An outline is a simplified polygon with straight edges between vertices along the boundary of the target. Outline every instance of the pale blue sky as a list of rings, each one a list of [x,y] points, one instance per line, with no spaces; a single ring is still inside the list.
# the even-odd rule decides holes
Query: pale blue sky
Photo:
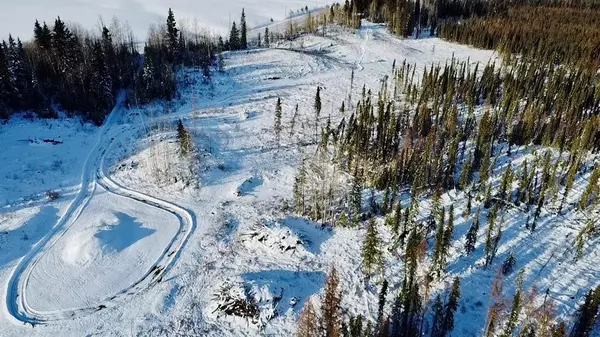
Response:
[[[219,32],[227,32],[230,12],[233,20],[238,21],[243,6],[246,10],[249,25],[255,25],[267,22],[270,18],[279,19],[283,18],[286,8],[298,8],[306,6],[310,8],[324,5],[327,0],[170,0],[19,0],[0,0],[0,38],[4,39],[10,33],[25,40],[31,38],[35,19],[42,21],[52,22],[56,16],[60,15],[63,20],[79,22],[86,28],[92,28],[97,27],[100,15],[107,24],[115,14],[120,19],[129,23],[138,38],[144,38],[150,24],[162,21],[169,7],[173,7],[176,17],[182,21],[192,22],[192,18],[197,18],[200,26],[207,27]]]

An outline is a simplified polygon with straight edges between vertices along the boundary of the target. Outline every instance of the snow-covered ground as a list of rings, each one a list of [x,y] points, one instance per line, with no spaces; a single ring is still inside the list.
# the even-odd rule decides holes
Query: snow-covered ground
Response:
[[[290,336],[304,301],[321,293],[327,271],[335,264],[339,269],[343,292],[343,305],[351,313],[377,313],[377,279],[365,288],[361,266],[362,229],[321,229],[319,225],[290,215],[293,182],[300,159],[314,153],[314,98],[317,86],[322,87],[322,127],[330,114],[334,126],[343,117],[338,109],[342,101],[359,96],[363,85],[377,92],[394,61],[414,63],[418,73],[425,65],[457,59],[486,63],[496,59],[494,53],[433,39],[399,40],[389,35],[382,26],[367,24],[359,32],[331,31],[328,37],[305,36],[264,49],[225,54],[225,72],[214,74],[211,82],[205,85],[197,72],[182,71],[182,99],[171,104],[159,103],[130,110],[118,106],[101,130],[73,120],[49,121],[13,120],[0,127],[0,142],[10,145],[2,155],[0,198],[7,206],[0,210],[0,275],[5,303],[0,311],[1,336],[136,336],[161,336],[181,330],[194,336]],[[549,288],[562,316],[571,312],[582,295],[600,278],[600,272],[594,265],[598,245],[589,247],[585,258],[572,264],[573,235],[581,227],[575,216],[551,218],[542,213],[541,229],[533,236],[522,230],[523,220],[509,211],[504,218],[506,224],[497,261],[514,250],[518,268],[525,268],[525,287]],[[483,236],[475,253],[467,259],[461,256],[463,241],[472,219],[461,219],[462,208],[456,208],[456,227],[447,280],[459,274],[462,280],[461,308],[457,314],[455,336],[477,336],[482,326],[496,268],[481,269]],[[254,319],[248,320],[222,314],[224,302],[253,298],[261,310]],[[179,156],[174,126],[178,118],[192,134],[195,150],[190,161]],[[400,257],[386,252],[386,275],[395,293],[403,275]],[[280,144],[276,142],[273,127],[276,98],[282,98],[284,125]],[[443,205],[463,205],[464,195],[444,194]],[[23,137],[61,139],[61,144],[21,142]],[[391,243],[390,230],[380,224],[380,233],[385,244]],[[44,197],[47,190],[60,190],[60,197],[53,202]],[[513,274],[505,281],[506,296],[512,296]],[[420,208],[421,216],[429,215],[430,202],[424,201]],[[576,184],[573,201],[585,185],[582,177]],[[300,111],[291,130],[292,116],[296,103]],[[518,162],[532,154],[521,153],[511,158]],[[352,69],[355,73],[353,90],[350,86]],[[444,288],[443,281],[433,292]]]

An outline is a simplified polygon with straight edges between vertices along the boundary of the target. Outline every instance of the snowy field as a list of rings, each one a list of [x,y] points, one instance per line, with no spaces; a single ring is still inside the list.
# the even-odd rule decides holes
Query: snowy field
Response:
[[[343,117],[338,108],[348,96],[359,97],[363,84],[376,93],[395,62],[406,60],[421,71],[425,65],[456,59],[485,63],[498,60],[494,53],[433,39],[399,40],[387,34],[385,27],[367,24],[359,32],[330,32],[327,37],[305,36],[264,49],[225,54],[225,72],[215,74],[208,85],[189,69],[180,73],[182,98],[170,104],[158,103],[128,111],[118,103],[108,122],[100,129],[73,120],[55,121],[13,120],[0,127],[0,142],[7,145],[2,157],[0,199],[5,206],[0,210],[0,276],[5,303],[0,310],[0,335],[5,336],[160,336],[180,330],[202,336],[290,336],[304,301],[321,293],[326,274],[332,265],[338,266],[343,292],[342,306],[352,313],[377,313],[377,280],[365,289],[361,264],[362,229],[321,230],[319,225],[291,216],[292,185],[301,158],[315,153],[313,101],[317,86],[322,86],[322,127],[329,116],[334,126]],[[522,231],[523,219],[508,215],[497,261],[514,250],[518,268],[525,268],[525,287],[549,288],[562,316],[572,313],[583,294],[600,278],[600,272],[595,265],[598,244],[592,245],[583,260],[572,264],[572,240],[581,226],[575,215],[544,222],[548,214],[542,214],[540,225],[545,228],[532,236]],[[461,257],[464,236],[472,221],[460,217],[462,209],[456,208],[456,227],[447,280],[461,275],[462,295],[454,336],[479,336],[496,270],[481,268],[483,236],[478,239],[478,250],[468,258]],[[219,295],[253,296],[261,311],[258,319],[253,322],[221,314]],[[180,118],[194,139],[194,162],[192,166],[177,154],[175,123]],[[403,266],[399,257],[387,251],[386,276],[392,285],[400,285]],[[272,132],[276,98],[283,102],[283,129],[280,145]],[[464,204],[464,195],[451,192],[442,196],[443,205]],[[391,236],[381,220],[380,231],[384,243],[390,244]],[[572,200],[580,196],[585,177],[578,178]],[[517,149],[513,165],[532,155]],[[505,282],[506,296],[512,296],[513,274]],[[37,134],[41,141],[22,141],[22,134]],[[425,200],[420,207],[422,217],[429,213],[430,201]],[[58,200],[48,200],[45,191],[59,191]],[[297,103],[300,111],[291,129],[292,114]],[[63,141],[55,145],[43,142],[46,137]],[[352,91],[350,85],[352,69],[356,71]],[[497,162],[503,166],[508,158],[500,157]],[[434,293],[447,285],[438,283]]]

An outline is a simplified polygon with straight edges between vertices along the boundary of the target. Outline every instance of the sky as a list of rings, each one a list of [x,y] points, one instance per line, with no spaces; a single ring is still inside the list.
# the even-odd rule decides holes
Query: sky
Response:
[[[24,40],[30,40],[33,34],[33,26],[36,19],[50,23],[59,15],[63,21],[72,22],[78,22],[86,28],[93,29],[99,27],[100,17],[108,25],[114,15],[123,21],[127,21],[138,39],[144,39],[151,24],[162,22],[166,16],[169,6],[173,9],[175,16],[178,21],[191,23],[195,17],[200,27],[206,27],[217,33],[227,33],[230,14],[232,21],[238,22],[242,8],[245,8],[248,23],[250,27],[267,23],[272,18],[276,20],[284,18],[286,11],[295,10],[307,6],[313,9],[316,5],[324,6],[328,0],[170,0],[17,0],[0,0],[0,39],[6,39],[9,33]]]

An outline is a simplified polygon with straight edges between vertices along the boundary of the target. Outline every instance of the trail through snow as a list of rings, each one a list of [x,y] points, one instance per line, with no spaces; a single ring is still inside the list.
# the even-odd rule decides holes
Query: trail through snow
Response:
[[[116,182],[105,174],[105,157],[115,143],[116,137],[111,137],[110,131],[114,128],[123,109],[123,103],[125,99],[125,92],[121,92],[114,108],[101,128],[95,145],[90,152],[85,162],[81,179],[81,189],[64,214],[49,233],[33,247],[27,255],[23,257],[14,270],[6,288],[6,301],[8,312],[16,319],[25,323],[36,324],[79,317],[117,305],[121,299],[136,294],[162,280],[163,276],[173,265],[195,227],[195,218],[192,212],[175,204],[129,189]],[[94,303],[86,307],[70,308],[62,308],[50,311],[38,311],[31,307],[27,300],[26,291],[32,271],[45,253],[62,238],[67,231],[85,211],[94,196],[97,186],[100,186],[108,192],[117,196],[135,200],[151,206],[160,211],[172,213],[177,217],[180,223],[179,229],[175,235],[156,261],[152,265],[137,281],[117,293],[106,298],[99,303]]]

